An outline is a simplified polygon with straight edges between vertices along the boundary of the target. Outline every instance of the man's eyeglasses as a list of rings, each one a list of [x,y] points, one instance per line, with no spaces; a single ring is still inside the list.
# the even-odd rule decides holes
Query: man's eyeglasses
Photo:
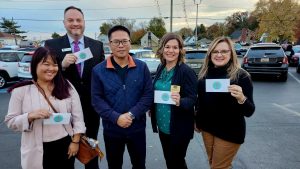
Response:
[[[114,46],[116,46],[116,47],[120,45],[121,42],[123,46],[128,46],[130,44],[130,40],[125,39],[123,40],[114,40],[109,42]]]
[[[217,51],[219,50],[215,50],[211,52],[213,56],[214,55],[218,55],[219,53],[224,56],[224,55],[228,55],[230,52],[230,50],[223,50]]]

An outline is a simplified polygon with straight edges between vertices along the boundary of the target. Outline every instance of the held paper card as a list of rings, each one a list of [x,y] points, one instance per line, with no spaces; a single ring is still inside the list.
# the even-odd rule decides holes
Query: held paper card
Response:
[[[92,53],[91,52],[90,48],[85,48],[85,49],[75,53],[74,54],[77,58],[76,64],[80,63],[93,57]]]
[[[52,114],[48,119],[44,119],[43,122],[46,125],[64,124],[69,124],[70,122],[71,113],[52,113]]]
[[[228,88],[230,84],[230,79],[206,79],[206,92],[228,92]]]
[[[154,103],[170,104],[176,105],[175,104],[175,103],[171,97],[171,92],[169,91],[163,91],[155,90],[154,93]]]
[[[171,92],[178,92],[179,94],[180,90],[180,86],[176,85],[171,85]]]

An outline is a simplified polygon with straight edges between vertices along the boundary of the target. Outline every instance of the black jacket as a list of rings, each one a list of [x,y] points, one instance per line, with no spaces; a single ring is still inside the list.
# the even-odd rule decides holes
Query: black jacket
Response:
[[[174,143],[178,143],[181,141],[185,141],[193,138],[194,128],[194,106],[196,102],[197,96],[197,78],[195,72],[189,67],[186,64],[182,63],[176,65],[174,75],[172,79],[171,85],[176,85],[180,86],[180,94],[181,98],[179,107],[174,105],[171,106],[171,112],[170,131],[171,139]],[[158,132],[156,116],[155,111],[155,104],[152,105],[151,112],[151,117],[152,127],[154,132]],[[154,79],[153,85],[155,84],[165,66],[166,65],[160,65],[157,70],[157,73]]]
[[[205,78],[198,81],[198,99],[196,107],[196,120],[197,128],[201,129],[214,135],[220,138],[234,143],[241,144],[244,142],[246,127],[244,116],[249,117],[254,113],[255,107],[253,100],[253,89],[252,82],[250,77],[246,71],[242,69],[239,70],[239,78],[235,81],[231,81],[230,84],[236,84],[242,87],[243,92],[247,99],[244,104],[239,104],[236,99],[229,93],[221,93],[205,92],[205,79],[219,79],[228,78],[227,76],[226,67],[222,68],[209,68],[207,76]]]
[[[103,61],[105,57],[104,54],[103,47],[103,43],[99,41],[97,41],[88,37],[84,36],[84,44],[85,48],[89,47],[94,57],[84,62],[84,67],[81,79],[79,75],[75,64],[71,64],[63,73],[64,77],[68,79],[74,86],[81,97],[83,97],[89,101],[91,100],[91,73],[94,66]],[[71,53],[73,52],[71,50],[65,51],[62,50],[67,48],[71,49],[70,43],[67,35],[66,35],[56,39],[47,40],[45,43],[45,46],[55,50],[59,58],[60,62],[62,61],[66,54]]]

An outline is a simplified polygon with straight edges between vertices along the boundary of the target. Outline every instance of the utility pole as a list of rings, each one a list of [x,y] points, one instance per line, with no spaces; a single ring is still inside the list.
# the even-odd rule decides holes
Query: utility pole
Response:
[[[173,16],[173,0],[171,0],[171,8],[170,12],[171,10],[170,17],[170,32],[172,32],[172,28]]]
[[[196,48],[197,46],[198,35],[197,37],[198,34],[197,30],[198,26],[197,28],[198,22],[197,24],[198,16],[198,5],[201,4],[202,0],[194,0],[194,4],[196,4],[197,8],[196,16],[196,20],[195,35],[195,44]]]

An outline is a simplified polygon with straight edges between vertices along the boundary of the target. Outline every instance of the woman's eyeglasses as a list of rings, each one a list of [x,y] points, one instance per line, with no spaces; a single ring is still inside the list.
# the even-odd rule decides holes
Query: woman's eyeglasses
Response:
[[[219,50],[215,50],[211,52],[213,56],[214,55],[218,55],[220,53],[222,56],[227,55],[230,53],[230,50],[223,50],[217,51]]]

